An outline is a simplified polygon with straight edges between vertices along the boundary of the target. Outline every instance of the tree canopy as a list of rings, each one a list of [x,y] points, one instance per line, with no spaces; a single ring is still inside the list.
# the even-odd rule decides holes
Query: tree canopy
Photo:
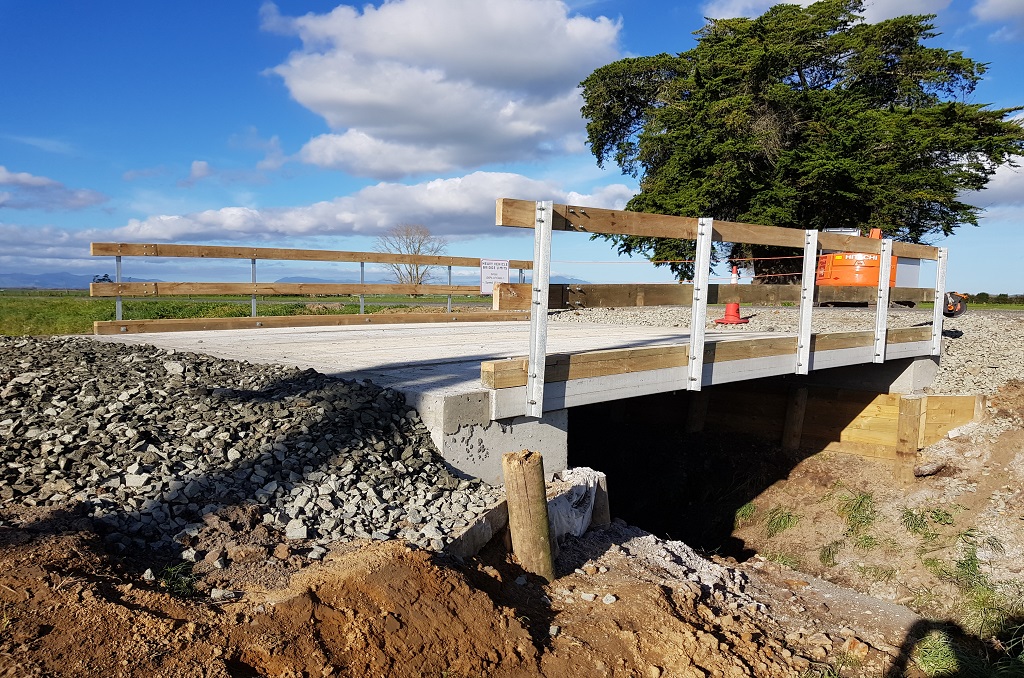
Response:
[[[998,167],[1024,152],[1024,127],[1011,116],[1024,107],[994,109],[968,100],[987,68],[960,53],[923,45],[934,36],[933,15],[903,16],[873,24],[861,21],[862,0],[822,0],[805,8],[782,3],[757,18],[711,19],[697,34],[697,47],[682,53],[623,59],[595,70],[582,84],[589,145],[601,167],[610,160],[640,181],[640,192],[628,203],[627,210],[722,219],[805,229],[833,227],[881,228],[884,236],[916,243],[978,221],[980,209],[961,200],[964,192],[982,189]],[[693,259],[693,242],[610,235],[620,254],[640,253],[656,260]],[[692,264],[674,263],[671,269],[681,278],[692,277]]]

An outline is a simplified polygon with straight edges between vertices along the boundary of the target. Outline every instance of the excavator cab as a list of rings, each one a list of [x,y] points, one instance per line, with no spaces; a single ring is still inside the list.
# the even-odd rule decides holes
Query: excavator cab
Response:
[[[965,313],[967,309],[967,296],[969,295],[953,292],[945,292],[944,299],[943,316],[950,318],[959,317]]]

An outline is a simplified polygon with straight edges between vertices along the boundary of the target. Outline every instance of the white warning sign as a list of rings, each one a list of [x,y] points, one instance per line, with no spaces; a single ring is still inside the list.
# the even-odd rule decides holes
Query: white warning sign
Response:
[[[500,282],[505,283],[509,282],[509,260],[481,259],[480,268],[481,281],[480,286],[480,295],[492,295],[494,284]]]

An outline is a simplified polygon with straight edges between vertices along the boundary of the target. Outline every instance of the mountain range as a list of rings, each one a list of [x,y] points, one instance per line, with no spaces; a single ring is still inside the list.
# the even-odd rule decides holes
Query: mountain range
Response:
[[[0,289],[87,289],[94,276],[64,272],[55,273],[30,274],[18,273],[0,273]],[[278,283],[359,283],[358,276],[342,276],[331,280],[311,277],[291,276],[272,281]],[[451,282],[456,285],[478,285],[479,277],[475,275],[454,275]],[[554,284],[589,284],[586,280],[564,276],[552,276],[550,282]],[[365,283],[394,283],[392,278],[366,278]],[[164,282],[162,280],[126,277],[123,282]],[[514,283],[517,279],[517,275],[513,273],[509,276]],[[441,279],[431,281],[436,284],[444,284]]]

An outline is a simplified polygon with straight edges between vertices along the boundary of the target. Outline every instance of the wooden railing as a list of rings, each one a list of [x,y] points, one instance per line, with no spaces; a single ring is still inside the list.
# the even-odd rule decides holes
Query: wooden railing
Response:
[[[696,240],[698,219],[554,204],[551,230],[606,234],[637,235]],[[693,284],[549,284],[548,308],[555,309],[672,305],[689,306],[693,297]],[[707,304],[737,303],[752,305],[799,304],[801,299],[801,285],[739,285],[710,283],[707,287]],[[712,241],[804,248],[804,231],[796,229],[714,220]],[[817,246],[822,249],[857,253],[880,254],[883,240],[822,232],[817,234]],[[813,286],[814,302],[819,304],[875,302],[877,295],[875,287],[832,286],[824,287]],[[534,228],[534,202],[501,198],[497,203],[496,218],[498,224],[507,227]],[[493,297],[493,310],[528,310],[530,306],[530,285],[507,283],[496,287]],[[894,287],[889,290],[888,301],[901,304],[914,304],[934,301],[934,287]],[[937,260],[939,256],[938,248],[919,244],[892,242],[892,255],[905,259]]]
[[[699,391],[704,380],[703,363],[780,357],[782,373],[808,374],[813,355],[853,350],[843,361],[884,363],[888,350],[895,355],[939,355],[941,347],[942,311],[947,256],[945,248],[840,234],[715,220],[621,211],[504,198],[496,202],[496,225],[535,229],[535,273],[530,284],[502,284],[495,287],[494,310],[531,310],[530,353],[526,357],[482,363],[481,378],[484,387],[500,390],[525,387],[521,402],[508,401],[504,409],[492,407],[492,417],[543,416],[545,383],[669,368],[686,368],[685,389]],[[696,248],[693,283],[650,285],[551,285],[548,280],[552,230],[693,240]],[[546,355],[546,310],[588,307],[690,305],[692,316],[686,345],[605,351],[557,356]],[[711,255],[714,241],[793,248],[803,251],[799,285],[716,285],[710,283]],[[749,340],[733,347],[705,341],[708,304],[737,303],[798,305],[799,321],[796,336]],[[823,251],[877,254],[880,264],[877,284],[870,287],[816,286],[817,261]],[[874,326],[872,330],[814,335],[811,330],[812,310],[817,303],[874,302]],[[937,261],[934,287],[890,287],[890,257]],[[931,327],[889,329],[887,317],[889,302],[934,302]]]
[[[480,294],[478,285],[455,285],[451,283],[453,267],[480,268],[481,258],[300,249],[132,243],[91,243],[92,256],[114,256],[116,265],[116,281],[90,284],[90,296],[115,297],[116,320],[94,322],[95,334],[109,334],[210,329],[235,329],[259,327],[281,327],[422,322],[525,320],[529,314],[510,312],[460,314],[452,313],[452,294]],[[161,257],[250,260],[251,283],[208,282],[123,282],[122,277],[122,257]],[[251,312],[248,318],[202,318],[147,320],[123,320],[122,297],[154,298],[160,296],[182,296],[187,295],[251,295]],[[258,260],[275,260],[360,263],[360,283],[274,283],[257,281],[257,264]],[[274,295],[359,295],[360,313],[347,315],[257,316],[257,297]],[[448,284],[385,284],[365,282],[365,263],[435,266],[448,268]],[[448,295],[447,313],[399,313],[384,315],[365,315],[365,295]],[[510,260],[509,269],[519,269],[521,279],[525,270],[533,268],[532,260]]]

